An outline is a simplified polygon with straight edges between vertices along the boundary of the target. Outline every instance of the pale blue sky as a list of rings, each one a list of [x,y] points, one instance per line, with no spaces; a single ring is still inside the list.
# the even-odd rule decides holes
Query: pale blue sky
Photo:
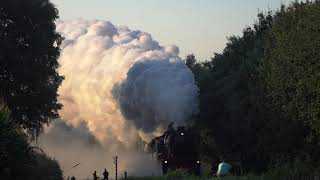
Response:
[[[163,45],[177,45],[180,49],[180,55],[183,59],[186,54],[193,53],[197,56],[199,60],[209,59],[215,52],[221,52],[225,46],[226,36],[241,34],[242,29],[247,25],[251,25],[255,20],[258,9],[265,11],[278,9],[282,3],[287,4],[291,0],[52,0],[59,10],[61,19],[71,19],[76,18],[109,20],[116,25],[125,25],[132,29],[137,29],[151,33],[153,37]]]

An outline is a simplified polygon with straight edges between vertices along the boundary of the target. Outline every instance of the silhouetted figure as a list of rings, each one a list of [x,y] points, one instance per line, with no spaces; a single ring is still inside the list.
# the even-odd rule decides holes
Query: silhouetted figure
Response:
[[[108,172],[105,168],[103,174],[103,180],[108,180],[109,173]]]
[[[96,171],[94,171],[93,176],[93,180],[98,180],[99,177],[97,176]]]
[[[71,180],[75,180],[77,179],[73,176],[72,175]]]
[[[124,179],[127,179],[127,173],[128,172],[124,171]]]

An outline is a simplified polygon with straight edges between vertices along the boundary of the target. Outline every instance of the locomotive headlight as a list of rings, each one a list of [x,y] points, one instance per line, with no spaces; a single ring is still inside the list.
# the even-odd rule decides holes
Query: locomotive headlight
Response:
[[[200,164],[200,161],[198,159],[197,164]]]
[[[167,162],[169,161],[164,161],[165,164],[169,163]]]
[[[182,132],[181,135],[182,136],[185,134]]]

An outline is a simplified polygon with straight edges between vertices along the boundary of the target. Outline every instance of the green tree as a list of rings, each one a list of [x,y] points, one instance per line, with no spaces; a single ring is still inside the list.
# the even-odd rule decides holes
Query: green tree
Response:
[[[27,130],[32,135],[37,135],[42,129],[44,123],[48,123],[53,119],[58,117],[58,111],[62,106],[57,100],[58,95],[56,91],[64,78],[58,74],[57,69],[59,65],[57,61],[60,51],[60,45],[63,38],[55,30],[55,21],[58,17],[58,12],[54,5],[47,0],[2,0],[0,3],[0,97],[2,97],[12,112],[11,115],[14,122]]]
[[[281,121],[287,121],[287,124],[299,124],[302,131],[301,136],[306,141],[293,149],[300,149],[300,154],[302,153],[304,159],[312,159],[315,163],[320,157],[319,145],[320,135],[320,52],[320,1],[295,2],[287,7],[283,7],[277,12],[271,35],[273,43],[270,52],[266,58],[261,69],[261,74],[264,79],[270,106],[269,106],[274,112],[278,112]]]
[[[191,69],[194,74],[200,89],[200,113],[196,125],[201,132],[202,140],[202,150],[204,156],[209,157],[210,161],[217,161],[218,157],[225,155],[245,172],[249,171],[260,172],[266,169],[266,163],[261,163],[265,159],[263,151],[264,144],[261,141],[260,136],[257,132],[264,126],[268,117],[262,105],[262,101],[257,72],[259,64],[265,53],[265,42],[273,19],[271,13],[265,15],[259,12],[258,21],[253,28],[249,27],[245,28],[242,37],[231,36],[228,40],[227,45],[222,54],[217,54],[209,61],[203,63],[193,64]]]
[[[316,167],[320,167],[319,160],[320,156],[319,145],[320,105],[319,78],[320,20],[320,0],[297,3],[296,1],[288,6],[283,6],[276,13],[258,14],[258,21],[251,27],[245,28],[241,37],[233,36],[228,39],[227,45],[223,52],[215,55],[210,61],[202,62],[194,62],[195,58],[193,55],[187,56],[186,63],[193,73],[200,89],[200,112],[195,122],[195,126],[202,138],[201,148],[203,157],[211,162],[218,161],[219,157],[225,155],[235,166],[239,166],[238,171],[259,173],[264,172],[270,167],[278,167],[290,163],[294,164],[298,161]]]
[[[273,47],[273,40],[271,34],[271,30],[277,15],[270,12],[266,14],[259,13],[257,22],[251,27],[245,28],[241,37],[233,36],[228,39],[227,46],[221,54],[216,54],[210,61],[199,63],[187,63],[188,67],[193,71],[196,80],[200,89],[200,113],[196,122],[196,127],[202,137],[202,155],[210,161],[218,161],[219,157],[226,156],[234,165],[240,167],[236,170],[243,173],[250,172],[260,173],[266,171],[268,167],[281,157],[286,157],[299,152],[304,140],[303,135],[306,130],[299,122],[293,123],[287,119],[282,117],[278,111],[272,107],[272,100],[270,100],[264,80],[265,77],[263,64]],[[188,56],[186,62],[193,62],[194,56]]]
[[[26,135],[20,130],[9,120],[10,112],[7,106],[5,106],[0,100],[0,177],[6,179],[23,179],[23,175],[25,175],[30,169],[25,166],[29,164],[31,157],[28,153],[29,146]]]
[[[30,147],[28,137],[23,130],[10,120],[10,111],[6,105],[0,100],[0,179],[21,180],[41,180],[45,179],[58,180],[63,180],[62,171],[56,161],[51,159],[45,155],[43,151],[38,148]]]
[[[277,18],[272,29],[272,36],[274,40],[274,46],[271,51],[264,64],[267,87],[275,108],[281,111],[283,116],[287,119],[302,121],[320,135],[320,73],[320,32],[320,1],[314,2],[300,3],[294,3],[290,6],[277,13]]]

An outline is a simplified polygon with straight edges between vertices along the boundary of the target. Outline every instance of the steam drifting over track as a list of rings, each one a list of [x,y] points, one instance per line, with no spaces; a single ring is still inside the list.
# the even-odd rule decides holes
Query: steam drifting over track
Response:
[[[107,21],[78,19],[70,21],[57,21],[57,29],[65,39],[62,44],[59,73],[65,76],[65,80],[59,90],[60,101],[64,106],[60,113],[62,123],[53,123],[40,138],[39,142],[41,146],[61,163],[63,167],[71,167],[75,161],[84,162],[74,174],[86,177],[92,170],[104,167],[112,168],[112,156],[118,154],[120,158],[120,169],[125,169],[136,174],[155,173],[157,168],[156,162],[137,150],[137,144],[151,140],[155,135],[159,135],[170,122],[174,122],[179,125],[187,123],[193,113],[197,112],[198,100],[197,102],[198,89],[195,84],[193,74],[179,57],[179,49],[175,46],[162,46],[152,38],[150,34],[144,32],[131,30],[126,27],[118,27]],[[69,130],[66,126],[71,126],[73,130]],[[86,142],[89,137],[90,143]]]

